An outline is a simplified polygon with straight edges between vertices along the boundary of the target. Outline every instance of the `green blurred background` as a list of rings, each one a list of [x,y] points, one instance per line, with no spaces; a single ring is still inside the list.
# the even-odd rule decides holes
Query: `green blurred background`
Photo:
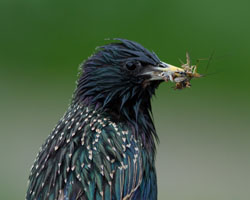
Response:
[[[178,200],[250,200],[250,121],[249,112],[250,88],[249,83],[250,63],[250,2],[246,0],[231,1],[225,0],[153,1],[142,0],[126,1],[91,1],[11,0],[0,0],[0,106],[0,199],[9,199],[13,200],[24,199],[29,171],[40,146],[66,109],[75,86],[79,64],[94,52],[95,47],[106,43],[105,38],[121,37],[137,41],[149,49],[154,50],[163,61],[176,65],[180,65],[178,58],[185,59],[185,52],[189,51],[194,63],[199,58],[207,58],[214,49],[216,53],[207,71],[212,74],[200,80],[192,80],[193,88],[180,91],[173,90],[170,83],[161,85],[153,101],[153,109],[156,127],[161,141],[158,149],[157,160],[159,191],[159,199]],[[206,67],[205,60],[198,71],[204,72]]]

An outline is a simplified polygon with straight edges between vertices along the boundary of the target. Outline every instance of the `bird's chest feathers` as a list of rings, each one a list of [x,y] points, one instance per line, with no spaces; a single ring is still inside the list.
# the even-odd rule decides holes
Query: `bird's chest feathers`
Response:
[[[62,191],[62,187],[74,177],[78,181],[85,187],[91,182],[92,172],[96,175],[100,175],[107,184],[112,184],[115,174],[116,169],[122,170],[126,173],[132,172],[138,176],[131,183],[136,189],[144,179],[150,176],[149,172],[154,168],[154,151],[155,147],[152,132],[154,129],[148,121],[148,116],[139,115],[137,123],[114,122],[108,114],[86,107],[77,105],[69,110],[58,124],[47,140],[40,152],[31,171],[30,181],[31,180],[30,189],[31,193],[36,193],[47,189],[56,192],[56,188]]]

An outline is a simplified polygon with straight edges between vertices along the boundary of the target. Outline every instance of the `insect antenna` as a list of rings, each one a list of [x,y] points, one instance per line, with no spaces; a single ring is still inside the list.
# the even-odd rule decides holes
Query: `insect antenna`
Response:
[[[196,65],[197,67],[200,63],[200,61],[204,61],[210,59],[208,58],[199,58],[201,59],[197,59],[196,61]]]
[[[191,65],[190,56],[188,52],[186,52],[186,61],[188,66],[191,67]]]
[[[208,73],[204,75],[201,76],[205,77],[213,75],[220,73],[221,73],[221,71],[217,71],[212,73]]]
[[[204,75],[206,75],[208,70],[208,68],[214,55],[215,51],[216,50],[213,50],[209,58],[208,57],[208,61],[207,66],[206,66]]]
[[[181,64],[182,65],[186,64],[179,58],[178,59]]]

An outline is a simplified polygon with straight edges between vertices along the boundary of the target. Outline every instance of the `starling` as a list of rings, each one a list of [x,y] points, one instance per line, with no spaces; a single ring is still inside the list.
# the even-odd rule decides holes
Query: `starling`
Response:
[[[116,39],[116,41],[98,48],[97,52],[85,61],[81,67],[82,71],[69,108],[49,136],[40,150],[30,171],[28,190],[26,196],[26,200],[157,200],[157,181],[155,163],[156,143],[158,139],[152,117],[151,104],[150,100],[160,83],[169,80],[176,83],[176,88],[181,89],[190,86],[191,77],[199,77],[195,67],[187,65],[179,68],[163,62],[152,52],[135,42],[123,39]]]

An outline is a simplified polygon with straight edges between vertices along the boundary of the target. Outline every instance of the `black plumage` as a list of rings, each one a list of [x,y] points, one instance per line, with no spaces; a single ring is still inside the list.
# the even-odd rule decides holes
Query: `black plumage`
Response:
[[[160,61],[154,53],[149,51],[139,44],[128,40],[118,39],[119,41],[100,47],[97,52],[82,64],[82,72],[77,84],[77,87],[73,96],[72,102],[67,111],[50,135],[41,149],[31,170],[26,200],[58,199],[62,200],[109,199],[115,200],[122,199],[147,199],[152,200],[157,199],[157,183],[155,167],[155,143],[158,139],[152,119],[151,105],[150,100],[159,84],[165,79],[174,81],[175,76],[183,69],[176,68]]]

